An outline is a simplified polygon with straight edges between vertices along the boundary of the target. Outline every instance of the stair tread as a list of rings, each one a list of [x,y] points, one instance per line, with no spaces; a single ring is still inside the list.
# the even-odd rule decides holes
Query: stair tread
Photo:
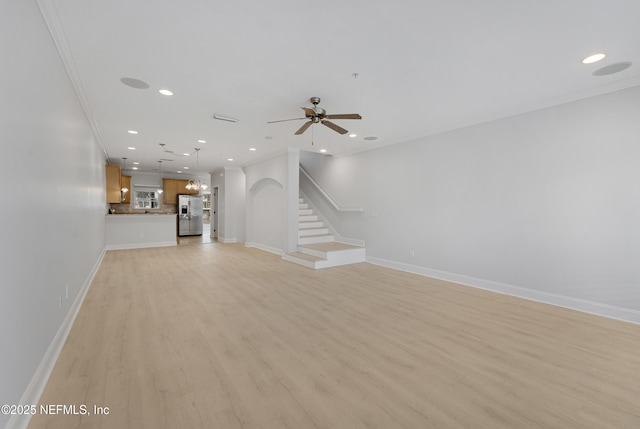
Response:
[[[298,258],[314,262],[319,261],[324,261],[325,259],[311,255],[306,254],[299,252],[291,252],[287,254],[289,255]]]
[[[362,247],[338,242],[327,242],[325,243],[315,243],[309,244],[299,245],[299,247],[303,247],[309,249],[319,251],[336,251],[356,249],[362,249]]]

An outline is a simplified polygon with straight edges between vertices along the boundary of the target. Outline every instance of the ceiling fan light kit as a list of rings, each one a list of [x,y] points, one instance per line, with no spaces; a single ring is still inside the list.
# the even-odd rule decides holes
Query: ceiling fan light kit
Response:
[[[267,123],[271,123],[283,122],[287,121],[309,119],[293,134],[298,135],[302,134],[313,124],[320,123],[337,132],[343,135],[348,133],[349,131],[328,120],[329,119],[362,119],[361,115],[356,113],[352,114],[327,114],[325,109],[317,107],[321,100],[319,97],[311,97],[310,100],[314,107],[313,108],[305,107],[300,107],[305,113],[305,118],[297,118],[273,121]]]

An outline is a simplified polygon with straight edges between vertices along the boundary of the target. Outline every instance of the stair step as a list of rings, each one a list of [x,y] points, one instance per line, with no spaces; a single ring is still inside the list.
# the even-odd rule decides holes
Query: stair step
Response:
[[[292,253],[287,253],[282,256],[282,259],[310,268],[314,269],[321,268],[323,264],[327,264],[325,259],[315,257],[311,255],[304,254],[299,252],[290,252]]]
[[[315,220],[313,221],[300,221],[298,225],[299,229],[303,229],[314,228],[324,227],[324,223],[321,221]]]
[[[317,215],[299,215],[298,220],[299,218],[299,222],[303,222],[318,221],[319,219]]]
[[[299,209],[299,216],[308,215],[313,215],[313,210],[311,209]]]
[[[307,203],[299,203],[299,209],[307,209],[309,208],[309,204]]]
[[[360,250],[365,248],[353,245],[334,241],[335,242],[330,242],[311,244],[299,246],[299,251],[304,252],[310,250],[310,251],[323,252],[330,252],[352,250]]]
[[[292,252],[288,253],[288,255],[296,257],[302,259],[314,262],[324,260],[324,258],[318,257],[313,255],[307,254],[300,252]]]
[[[320,243],[298,246],[298,251],[285,254],[281,257],[288,261],[296,263],[310,268],[317,269],[333,267],[357,263],[365,262],[365,249],[361,247],[337,242],[330,242],[326,243]]]
[[[315,243],[321,243],[334,241],[334,236],[329,234],[325,234],[327,235],[319,235],[305,236],[299,237],[298,242],[299,245],[303,245]]]
[[[299,229],[298,231],[298,235],[299,237],[306,236],[314,236],[325,235],[329,232],[328,228],[310,228],[306,229]]]

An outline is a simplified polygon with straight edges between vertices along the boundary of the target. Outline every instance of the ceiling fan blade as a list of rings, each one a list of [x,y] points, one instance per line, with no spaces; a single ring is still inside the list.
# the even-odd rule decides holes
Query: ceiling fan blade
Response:
[[[266,122],[269,123],[275,123],[289,121],[300,120],[307,119],[306,117],[304,118],[297,118],[281,120],[272,121]]]
[[[293,134],[298,135],[302,134],[312,125],[313,121],[308,121]]]
[[[333,119],[362,119],[361,115],[357,114],[332,114],[330,115],[326,115],[326,118]]]
[[[306,117],[312,117],[316,116],[316,111],[310,108],[305,107],[301,107],[301,109],[302,109],[305,111]]]
[[[322,120],[321,123],[326,126],[337,132],[341,134],[345,134],[349,132],[345,129],[327,120]]]

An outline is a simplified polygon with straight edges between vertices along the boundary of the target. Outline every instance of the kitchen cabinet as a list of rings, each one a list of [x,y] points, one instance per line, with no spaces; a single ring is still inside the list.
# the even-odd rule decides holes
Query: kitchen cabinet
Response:
[[[163,204],[177,204],[177,184],[175,179],[163,179],[163,194],[162,198],[163,200]]]
[[[196,190],[189,190],[185,188],[189,182],[188,180],[174,179],[166,179],[166,177],[163,181],[163,204],[177,204],[179,194],[198,195],[200,191]]]
[[[121,170],[119,166],[115,165],[106,165],[106,203],[120,203],[121,197],[120,188],[121,190]]]

